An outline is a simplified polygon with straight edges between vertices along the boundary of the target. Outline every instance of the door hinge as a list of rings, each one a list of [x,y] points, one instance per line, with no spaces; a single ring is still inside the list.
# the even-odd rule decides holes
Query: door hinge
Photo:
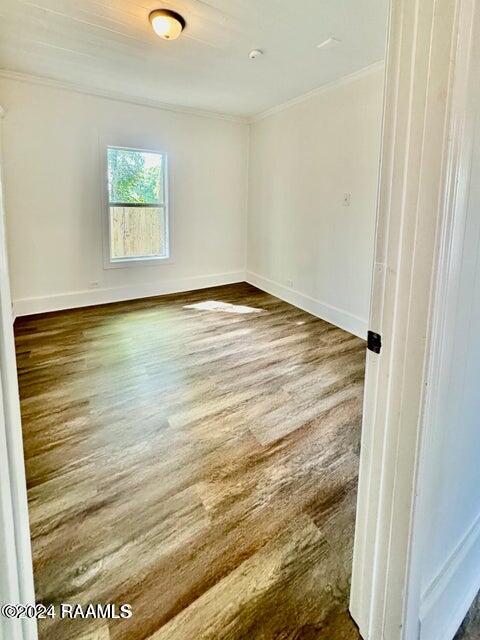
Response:
[[[377,354],[380,354],[382,345],[381,335],[368,330],[367,341],[367,348],[371,351]]]

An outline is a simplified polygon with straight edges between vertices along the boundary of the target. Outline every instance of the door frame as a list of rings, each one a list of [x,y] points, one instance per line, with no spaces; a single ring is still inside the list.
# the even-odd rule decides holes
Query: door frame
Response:
[[[435,405],[436,365],[444,337],[442,333],[443,296],[449,275],[451,231],[454,216],[464,205],[461,184],[467,179],[469,155],[467,140],[469,74],[477,0],[392,0],[387,53],[385,101],[370,328],[383,337],[383,346],[380,356],[368,351],[357,515],[350,610],[366,640],[419,640],[421,629],[423,522],[421,516],[421,492],[428,481],[422,465],[427,444],[427,425]]]
[[[35,604],[35,599],[24,457],[13,328],[13,319],[8,264],[5,211],[3,184],[3,167],[1,149],[1,129],[4,112],[0,105],[0,567],[5,569],[0,577],[0,603],[12,603]],[[37,628],[35,620],[21,619],[6,619],[3,615],[0,619],[0,638],[12,640],[37,640]]]

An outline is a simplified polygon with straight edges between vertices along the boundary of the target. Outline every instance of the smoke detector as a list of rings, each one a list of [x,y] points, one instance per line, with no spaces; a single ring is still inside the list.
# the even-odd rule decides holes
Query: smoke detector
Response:
[[[254,60],[264,55],[264,51],[258,49],[254,49],[249,52],[249,58],[250,60]]]

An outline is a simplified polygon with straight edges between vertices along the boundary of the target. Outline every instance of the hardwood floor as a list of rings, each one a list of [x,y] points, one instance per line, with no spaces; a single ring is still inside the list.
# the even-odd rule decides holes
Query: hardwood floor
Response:
[[[124,620],[41,620],[40,640],[291,640],[296,639],[357,640],[359,636],[347,613],[357,479],[365,351],[365,342],[244,283],[183,294],[21,318],[15,326],[37,599],[45,603],[131,603],[134,617]]]
[[[480,640],[480,593],[479,593],[473,603],[454,640]]]

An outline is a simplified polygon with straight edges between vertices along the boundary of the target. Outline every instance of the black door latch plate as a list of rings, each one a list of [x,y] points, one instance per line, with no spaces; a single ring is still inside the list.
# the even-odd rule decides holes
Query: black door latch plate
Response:
[[[368,331],[367,342],[367,348],[378,355],[381,351],[382,344],[380,335],[371,331]]]

